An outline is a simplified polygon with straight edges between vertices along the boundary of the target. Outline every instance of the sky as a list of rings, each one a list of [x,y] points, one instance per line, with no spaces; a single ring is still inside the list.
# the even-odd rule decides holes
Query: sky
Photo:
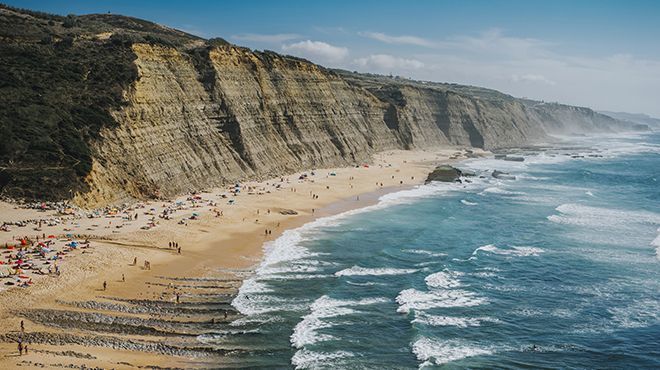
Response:
[[[624,0],[617,1],[561,0],[544,1],[490,0],[453,1],[443,0],[389,1],[353,0],[311,1],[201,1],[105,0],[83,1],[35,0],[1,0],[9,5],[60,14],[115,13],[146,19],[206,38],[220,37],[239,45],[303,57],[325,66],[357,71],[396,75],[422,80],[459,83],[493,88],[515,96],[591,107],[598,110],[622,111],[660,116],[660,1]]]

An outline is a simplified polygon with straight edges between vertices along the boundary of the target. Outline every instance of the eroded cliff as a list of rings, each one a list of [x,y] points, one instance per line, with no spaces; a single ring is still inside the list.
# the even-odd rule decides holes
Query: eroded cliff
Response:
[[[331,70],[301,59],[268,52],[258,52],[228,44],[222,40],[205,40],[138,19],[106,15],[60,17],[0,7],[0,45],[5,63],[0,68],[6,82],[0,86],[0,95],[22,96],[27,98],[10,100],[13,105],[0,105],[1,130],[16,139],[11,145],[0,139],[0,193],[14,197],[57,199],[74,198],[79,204],[91,207],[133,199],[173,196],[191,190],[226,184],[248,178],[268,178],[306,168],[355,164],[367,160],[374,152],[391,149],[417,149],[453,145],[490,149],[523,145],[545,137],[546,131],[574,126],[589,130],[615,127],[616,120],[608,121],[589,109],[558,105],[551,107],[522,100],[491,90],[467,86],[420,82]],[[47,71],[36,74],[19,61],[26,55],[59,70],[65,78],[54,79]]]

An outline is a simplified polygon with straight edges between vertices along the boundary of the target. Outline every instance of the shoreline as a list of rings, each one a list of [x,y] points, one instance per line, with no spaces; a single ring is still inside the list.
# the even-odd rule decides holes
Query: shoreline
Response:
[[[277,190],[233,197],[233,205],[218,203],[227,199],[214,196],[217,191],[202,194],[202,198],[214,198],[207,206],[177,211],[174,219],[160,222],[153,230],[139,230],[140,223],[123,223],[118,234],[111,228],[96,229],[98,235],[112,240],[91,239],[92,249],[65,261],[63,276],[36,280],[34,286],[0,291],[0,316],[6,324],[0,335],[0,366],[38,367],[42,364],[66,363],[75,366],[125,367],[152,366],[184,367],[193,363],[198,367],[208,367],[221,360],[223,350],[207,346],[188,336],[207,332],[210,327],[231,321],[239,316],[230,304],[245,278],[261,263],[265,243],[275,240],[286,230],[294,229],[314,220],[375,204],[382,195],[410,188],[423,183],[427,174],[439,164],[454,162],[465,158],[451,159],[461,149],[451,148],[438,151],[386,152],[376,154],[370,166],[315,170],[320,174],[309,180],[288,182]],[[21,335],[26,342],[31,342],[30,355],[18,357],[15,340]],[[267,181],[246,183],[245,187],[274,189],[275,178]],[[151,271],[131,264],[133,258],[151,261]],[[78,219],[78,228],[83,229],[90,224],[99,224],[98,219]],[[168,240],[176,240],[183,247],[180,255],[168,247]],[[198,213],[198,218],[181,225],[175,221],[193,213]],[[293,209],[298,213],[293,216],[279,214],[286,209]],[[18,331],[20,319],[25,321],[25,334]],[[213,207],[223,211],[222,217],[213,217]],[[153,201],[140,210],[159,207]],[[109,282],[107,291],[101,290],[103,280]],[[208,297],[225,297],[220,304]],[[2,245],[7,239],[7,233],[0,233]],[[183,344],[171,338],[187,337]],[[26,289],[17,299],[16,289]],[[299,174],[285,176],[294,180]],[[185,311],[186,320],[180,320]]]

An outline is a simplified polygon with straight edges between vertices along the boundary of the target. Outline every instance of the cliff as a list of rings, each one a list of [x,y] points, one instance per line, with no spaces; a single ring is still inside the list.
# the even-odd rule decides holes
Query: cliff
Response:
[[[145,21],[121,16],[97,15],[61,17],[0,6],[0,193],[5,196],[45,199],[75,199],[80,205],[93,206],[159,196],[169,197],[189,190],[221,185],[249,178],[267,178],[311,167],[350,165],[367,160],[374,152],[391,149],[416,149],[452,145],[479,147],[486,149],[519,146],[545,137],[546,133],[574,127],[586,130],[616,129],[617,120],[595,113],[589,109],[555,105],[550,109],[541,103],[521,100],[492,90],[459,85],[418,82],[331,70],[298,58],[237,47],[220,39],[206,40]]]

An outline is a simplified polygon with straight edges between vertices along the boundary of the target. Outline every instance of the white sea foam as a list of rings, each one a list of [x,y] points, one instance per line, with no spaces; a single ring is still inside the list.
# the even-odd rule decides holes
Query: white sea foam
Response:
[[[446,289],[451,288],[455,288],[461,286],[461,284],[457,277],[464,275],[462,273],[455,271],[444,270],[430,275],[425,278],[425,281],[428,287],[433,288],[444,288]]]
[[[372,281],[361,283],[349,281],[345,281],[348,283],[346,284],[357,286],[368,286],[385,285],[384,283],[370,282]]]
[[[443,253],[428,251],[429,250],[415,249],[407,249],[409,250],[405,250],[405,252],[410,253],[422,255],[426,255],[432,257],[444,257],[448,255],[444,253]]]
[[[319,329],[327,328],[333,326],[333,324],[324,320],[329,318],[348,315],[356,312],[354,307],[374,304],[379,303],[388,302],[389,299],[380,297],[372,298],[365,298],[357,300],[344,300],[334,299],[324,295],[317,299],[310,307],[310,311],[295,327],[290,339],[293,346],[297,348],[301,348],[307,345],[329,340],[334,339],[331,335],[318,333]]]
[[[501,321],[497,319],[489,317],[479,317],[475,318],[435,315],[431,315],[424,312],[415,312],[415,318],[411,323],[418,323],[431,326],[452,326],[464,328],[475,326],[480,326],[482,322],[488,322],[497,323]]]
[[[231,322],[229,325],[231,326],[238,327],[250,324],[259,324],[276,322],[280,322],[284,320],[281,316],[274,315],[269,313],[263,314],[265,315],[260,315],[244,316]]]
[[[522,195],[526,194],[522,192],[511,191],[498,187],[489,187],[485,189],[478,195],[485,195],[492,194],[510,196]]]
[[[646,327],[652,325],[657,325],[660,321],[660,301],[653,299],[645,299],[641,300],[634,300],[629,306],[623,307],[615,307],[608,309],[612,317],[611,321],[619,328],[631,328]]]
[[[292,365],[294,365],[296,369],[318,368],[324,366],[322,365],[336,364],[337,360],[353,357],[353,353],[345,351],[327,352],[320,352],[303,349],[297,351],[293,356],[291,360]]]
[[[654,240],[650,243],[650,245],[656,248],[656,258],[660,260],[660,227],[658,230],[658,234]]]
[[[650,225],[655,226],[660,225],[660,214],[648,211],[634,211],[597,207],[571,203],[559,205],[556,210],[559,214],[550,215],[546,218],[552,222],[561,224],[586,227],[598,230],[606,231],[626,232],[636,234],[637,228],[641,225]]]
[[[234,298],[232,305],[241,313],[248,316],[259,315],[266,313],[281,311],[303,311],[307,306],[308,302],[300,300],[292,300],[278,297],[267,294],[248,294],[244,293]]]
[[[482,278],[488,278],[495,277],[498,275],[492,272],[474,272],[476,273],[472,273],[471,275]]]
[[[475,202],[471,202],[467,200],[463,199],[461,199],[461,203],[468,206],[475,206],[479,204]]]
[[[418,323],[431,326],[453,326],[465,328],[472,326],[480,326],[480,322],[477,318],[456,317],[446,316],[426,315],[420,313],[411,323]]]
[[[418,360],[423,362],[419,368],[434,365],[440,365],[455,361],[472,356],[487,355],[494,353],[494,349],[486,347],[478,347],[459,340],[445,340],[433,339],[422,337],[415,342],[412,346],[412,350]]]
[[[472,256],[475,257],[481,252],[486,252],[494,254],[502,255],[521,256],[538,256],[539,254],[544,252],[544,250],[540,248],[528,246],[512,246],[511,249],[503,249],[491,244],[477,248],[473,251]]]
[[[393,275],[402,275],[409,274],[419,271],[416,269],[411,269],[389,268],[368,268],[357,266],[353,266],[353,267],[336,272],[334,276],[370,276]]]
[[[255,328],[253,329],[241,329],[217,330],[212,332],[199,335],[195,338],[200,342],[205,343],[216,343],[219,341],[224,340],[229,336],[251,334],[260,333],[259,329]]]
[[[467,307],[480,305],[488,302],[486,299],[478,296],[474,293],[469,291],[459,289],[453,290],[435,290],[427,292],[422,291],[412,288],[400,292],[396,300],[399,305],[397,312],[402,313],[408,313],[412,310],[427,310],[432,308],[449,307]]]

